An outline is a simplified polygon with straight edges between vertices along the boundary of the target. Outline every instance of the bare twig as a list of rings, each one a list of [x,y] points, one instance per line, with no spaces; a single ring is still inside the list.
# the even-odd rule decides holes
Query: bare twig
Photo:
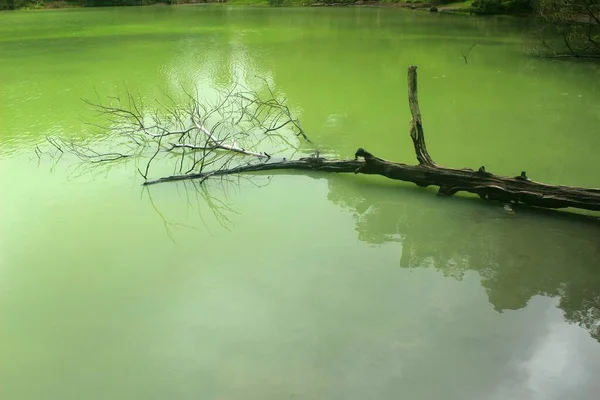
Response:
[[[262,80],[267,96],[265,100],[257,91],[252,91],[237,84],[224,91],[220,91],[221,96],[215,101],[202,102],[189,88],[183,88],[183,102],[178,102],[175,97],[164,92],[166,101],[156,101],[157,107],[153,109],[146,107],[139,97],[128,91],[124,96],[110,96],[108,102],[83,100],[107,122],[105,126],[95,123],[88,124],[93,128],[103,130],[104,134],[92,142],[67,142],[59,138],[47,138],[48,143],[61,153],[65,151],[90,164],[112,162],[128,158],[134,159],[139,173],[145,181],[149,180],[154,166],[172,162],[172,171],[181,174],[199,174],[210,168],[212,172],[246,163],[250,160],[268,160],[279,152],[296,152],[302,142],[308,140],[297,119],[293,118],[284,100],[271,89],[266,80]],[[214,175],[209,171],[205,177]],[[265,150],[257,150],[266,145]]]
[[[468,57],[471,51],[476,45],[476,43],[473,43],[470,47],[467,52],[462,54],[465,64],[468,64]]]

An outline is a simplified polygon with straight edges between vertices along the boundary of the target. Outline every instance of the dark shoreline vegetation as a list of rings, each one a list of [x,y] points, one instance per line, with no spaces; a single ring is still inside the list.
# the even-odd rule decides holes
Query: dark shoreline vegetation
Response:
[[[538,37],[539,48],[534,49],[540,56],[550,58],[600,60],[600,0],[366,0],[189,0],[0,0],[0,10],[68,8],[129,6],[201,4],[218,3],[237,5],[305,7],[310,6],[355,6],[400,7],[433,11],[480,15],[505,15],[522,16],[542,21],[541,28],[533,33]]]
[[[0,0],[0,10],[31,9],[29,10],[43,9],[94,7],[135,6],[224,3],[239,5],[288,6],[381,6],[400,7],[462,13],[482,14],[533,14],[532,0],[400,0],[271,0]]]

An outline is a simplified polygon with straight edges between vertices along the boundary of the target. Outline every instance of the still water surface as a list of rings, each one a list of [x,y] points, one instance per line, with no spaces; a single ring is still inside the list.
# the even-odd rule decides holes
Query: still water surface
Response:
[[[223,87],[255,75],[269,78],[284,95],[321,152],[347,158],[360,146],[384,158],[412,163],[406,96],[406,66],[418,64],[420,99],[430,151],[437,162],[456,167],[485,165],[489,171],[510,175],[525,169],[537,181],[599,187],[600,69],[592,65],[543,61],[525,56],[524,22],[507,19],[485,19],[386,9],[265,9],[185,6],[0,13],[0,359],[2,400],[57,399],[438,399],[596,399],[600,390],[600,227],[596,221],[522,209],[509,216],[501,207],[468,197],[438,199],[433,191],[373,177],[308,174],[265,176],[231,185],[210,184],[200,193],[183,184],[158,185],[143,191],[139,175],[128,165],[82,173],[66,158],[56,165],[48,158],[37,159],[34,149],[46,136],[87,137],[85,121],[94,118],[81,99],[122,93],[125,86],[150,100],[186,81],[205,87]],[[476,42],[466,65],[461,54]]]

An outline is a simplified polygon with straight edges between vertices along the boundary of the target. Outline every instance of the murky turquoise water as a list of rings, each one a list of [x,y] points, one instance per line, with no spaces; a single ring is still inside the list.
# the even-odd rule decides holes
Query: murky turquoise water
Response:
[[[264,176],[232,183],[209,182],[201,192],[184,183],[141,188],[141,179],[132,165],[81,171],[68,156],[58,163],[33,151],[48,136],[68,138],[91,135],[84,122],[94,117],[81,99],[118,94],[126,87],[150,100],[186,81],[208,89],[256,75],[272,79],[321,151],[347,158],[360,146],[383,158],[406,162],[415,160],[408,134],[409,113],[406,98],[406,66],[418,64],[420,100],[430,152],[440,164],[457,167],[485,165],[489,171],[510,176],[525,169],[533,180],[600,187],[597,151],[600,147],[600,69],[594,65],[544,61],[526,56],[525,21],[443,15],[392,9],[284,9],[184,6],[1,13],[0,18],[0,357],[2,400],[57,399],[434,399],[595,399],[600,390],[600,229],[597,222],[558,213],[516,208],[516,215],[472,197],[436,198],[435,190],[373,177],[312,174]],[[465,65],[462,54],[477,42]]]

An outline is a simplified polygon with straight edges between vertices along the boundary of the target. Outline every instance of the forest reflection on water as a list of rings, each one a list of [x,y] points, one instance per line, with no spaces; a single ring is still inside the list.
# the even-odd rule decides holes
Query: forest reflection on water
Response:
[[[520,207],[515,215],[506,214],[499,203],[484,203],[476,199],[455,198],[441,199],[430,192],[410,193],[422,197],[419,203],[403,201],[404,193],[420,191],[390,186],[362,185],[361,198],[344,196],[347,187],[360,185],[348,179],[333,178],[329,182],[329,200],[354,212],[358,237],[363,241],[374,244],[394,241],[402,244],[400,266],[404,268],[434,268],[445,276],[460,280],[469,271],[475,271],[481,276],[481,284],[486,290],[489,301],[498,312],[523,308],[533,296],[539,295],[558,298],[566,320],[580,325],[589,331],[596,340],[600,341],[600,274],[597,263],[600,258],[600,227],[597,219],[568,213]]]
[[[524,308],[535,295],[556,298],[565,320],[585,328],[595,340],[600,341],[600,274],[597,262],[600,258],[600,226],[597,218],[564,211],[544,210],[526,207],[515,207],[516,214],[506,214],[501,204],[467,197],[438,198],[433,191],[399,183],[390,183],[377,178],[371,181],[346,175],[322,174],[308,174],[315,179],[326,179],[328,183],[328,200],[351,213],[355,221],[357,238],[361,241],[375,246],[391,243],[400,243],[398,261],[401,268],[433,268],[446,277],[460,281],[470,271],[476,272],[494,310],[500,313]],[[179,190],[196,199],[193,207],[198,211],[202,208],[209,210],[215,220],[224,228],[228,228],[229,217],[236,213],[235,204],[220,202],[219,197],[241,183],[238,178],[220,179],[207,185],[198,185],[191,181],[177,184]],[[241,178],[244,184],[267,186],[275,179],[286,179],[285,174],[263,175],[246,175]],[[175,221],[170,221],[157,204],[152,204],[168,230],[183,226]]]

